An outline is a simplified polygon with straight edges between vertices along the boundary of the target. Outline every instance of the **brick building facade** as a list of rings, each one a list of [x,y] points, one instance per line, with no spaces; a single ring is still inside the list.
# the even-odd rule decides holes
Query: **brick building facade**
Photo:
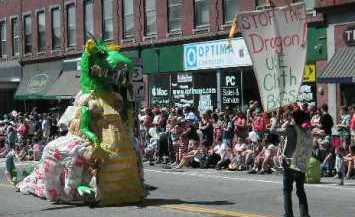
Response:
[[[355,41],[355,37],[353,37],[352,33],[355,28],[355,14],[354,10],[355,6],[355,1],[351,0],[321,0],[317,2],[316,9],[318,12],[323,13],[326,18],[325,20],[327,44],[327,61],[323,61],[319,62],[320,73],[318,74],[319,88],[318,100],[320,104],[325,103],[329,105],[330,114],[335,118],[339,115],[340,107],[343,106],[350,106],[355,104],[355,98],[353,94],[355,91],[355,65],[353,60],[355,59],[355,49],[354,44],[350,41]]]
[[[141,0],[132,0],[133,6],[133,37],[126,37],[125,32],[127,14],[125,14],[124,0],[112,0],[112,41],[119,43],[128,56],[141,59],[146,74],[145,78],[147,97],[149,99],[149,79],[153,74],[177,72],[183,72],[183,44],[195,42],[206,42],[227,38],[232,20],[226,20],[228,4],[233,5],[235,12],[256,9],[266,2],[264,1],[238,0],[234,1],[222,0],[185,0],[181,1],[155,0],[154,9],[148,12],[155,16],[156,30],[154,34],[147,35],[147,9],[153,1]],[[60,61],[77,58],[81,55],[85,41],[85,4],[89,0],[50,0],[46,1],[38,0],[1,0],[0,5],[0,23],[6,23],[7,46],[0,60],[0,66],[11,62],[19,62],[23,69],[23,77],[27,74],[26,66],[30,65]],[[98,38],[102,38],[104,30],[103,22],[104,17],[103,0],[91,0],[93,7],[93,35]],[[181,6],[181,28],[175,31],[169,31],[169,8],[174,2]],[[60,9],[60,47],[53,49],[53,24],[52,9]],[[75,46],[69,46],[68,11],[70,6],[75,7]],[[39,50],[38,13],[43,11],[45,15],[45,49]],[[24,21],[25,16],[31,16],[31,39],[32,45],[31,52],[24,52],[26,35]],[[209,23],[201,26],[196,26],[197,18],[197,4],[207,4],[208,12],[202,12],[209,15],[202,17]],[[19,45],[18,55],[14,54],[12,21],[14,17],[18,19]],[[350,1],[318,1],[306,0],[307,8],[312,12],[316,1],[319,7],[329,7],[332,3],[337,4]],[[320,13],[309,13],[309,24],[318,26],[323,24],[323,17]],[[275,7],[285,4],[285,0],[274,0]],[[11,105],[0,109],[8,111]],[[257,90],[253,90],[253,96],[258,95]],[[176,61],[171,59],[176,56]],[[247,71],[252,70],[248,67]]]

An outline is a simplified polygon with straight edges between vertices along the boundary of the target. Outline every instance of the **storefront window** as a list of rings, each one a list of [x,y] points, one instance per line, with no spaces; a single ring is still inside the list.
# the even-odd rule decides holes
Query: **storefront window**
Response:
[[[346,106],[350,106],[355,104],[355,94],[354,96],[355,90],[355,85],[353,84],[340,84],[340,87],[342,95],[342,105]]]

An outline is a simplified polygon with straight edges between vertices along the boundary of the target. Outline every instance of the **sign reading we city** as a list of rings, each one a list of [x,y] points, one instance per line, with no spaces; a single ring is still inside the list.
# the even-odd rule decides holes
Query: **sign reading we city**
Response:
[[[241,38],[234,38],[230,43],[227,39],[196,43],[186,44],[184,46],[184,71],[206,69],[223,68],[245,66],[251,66],[252,64],[247,48],[243,39]]]
[[[307,49],[307,29],[305,8],[303,3],[283,7],[251,12],[242,13],[238,15],[238,26],[243,35],[253,62],[254,69],[260,92],[262,104],[265,111],[273,111],[280,107],[288,105],[297,102],[298,94],[302,81]]]

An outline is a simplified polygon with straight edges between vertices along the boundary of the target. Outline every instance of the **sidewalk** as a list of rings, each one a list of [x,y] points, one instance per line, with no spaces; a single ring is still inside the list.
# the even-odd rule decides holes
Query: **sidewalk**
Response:
[[[246,171],[230,171],[226,170],[204,169],[193,168],[173,169],[163,169],[161,164],[156,165],[152,166],[144,165],[145,170],[153,170],[165,172],[182,173],[186,173],[198,176],[207,176],[205,177],[215,176],[223,178],[235,178],[256,179],[260,179],[268,181],[273,181],[282,182],[282,173],[278,171],[271,174],[262,174],[264,175],[256,174],[250,174]],[[332,177],[322,177],[320,185],[337,185],[339,179]],[[346,187],[350,187],[355,189],[355,179],[353,178],[349,180],[345,179],[344,181]],[[308,184],[311,185],[313,184]]]
[[[273,181],[281,181],[281,172],[275,172],[271,174],[266,174],[262,175],[256,174],[250,174],[246,171],[236,171],[220,170],[218,171],[214,169],[196,169],[192,168],[174,169],[163,169],[161,164],[157,164],[159,165],[149,166],[145,165],[144,168],[146,170],[153,170],[165,172],[170,173],[168,172],[181,173],[186,173],[201,176],[214,176],[223,178],[225,177],[236,178],[259,179],[263,179]],[[21,171],[30,165],[37,165],[39,161],[16,161],[15,164],[18,172],[23,172]],[[325,185],[336,185],[339,180],[334,177],[323,177],[320,184]],[[5,159],[0,157],[0,183],[5,183],[4,171],[5,173]],[[355,188],[355,179],[345,180],[345,186],[348,187]]]
[[[30,165],[34,165],[34,166],[38,164],[38,161],[15,161],[15,165],[18,173],[22,173],[22,172],[26,167]],[[5,162],[5,158],[0,158],[0,183],[4,183],[6,182],[5,173],[5,166],[6,168]]]

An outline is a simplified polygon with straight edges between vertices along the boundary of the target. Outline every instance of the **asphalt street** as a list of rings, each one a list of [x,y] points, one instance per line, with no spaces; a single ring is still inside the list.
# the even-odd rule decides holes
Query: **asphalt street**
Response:
[[[0,217],[7,216],[33,217],[52,216],[62,216],[69,217],[84,216],[88,217],[95,216],[150,217],[188,217],[192,216],[253,217],[261,217],[282,216],[282,190],[281,176],[275,175],[249,175],[245,173],[195,169],[165,170],[158,167],[145,167],[145,174],[146,183],[149,187],[150,193],[145,202],[137,206],[94,208],[84,206],[55,204],[31,196],[18,193],[3,181],[0,185]],[[322,179],[322,184],[306,186],[312,217],[353,217],[355,212],[354,200],[355,196],[355,180],[348,181],[345,186],[336,186],[336,179]],[[295,216],[298,216],[297,199],[295,195],[294,204]]]

